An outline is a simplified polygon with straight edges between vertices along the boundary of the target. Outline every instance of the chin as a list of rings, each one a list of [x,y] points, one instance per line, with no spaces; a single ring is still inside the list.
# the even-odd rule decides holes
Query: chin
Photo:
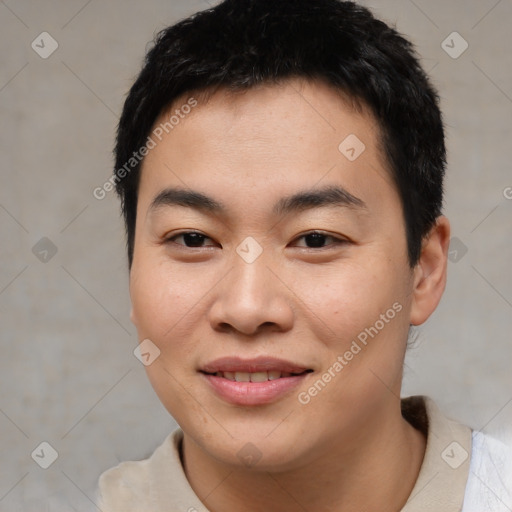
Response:
[[[297,430],[296,432],[290,431],[290,426],[279,426],[281,419],[271,422],[264,421],[259,427],[253,423],[251,428],[247,428],[245,423],[224,422],[219,417],[218,422],[227,429],[225,430],[215,422],[208,424],[208,429],[204,428],[199,431],[197,422],[190,430],[185,424],[183,430],[206,452],[213,458],[225,464],[254,471],[264,471],[279,472],[289,470],[297,466],[306,447],[301,445],[304,441],[304,436]]]

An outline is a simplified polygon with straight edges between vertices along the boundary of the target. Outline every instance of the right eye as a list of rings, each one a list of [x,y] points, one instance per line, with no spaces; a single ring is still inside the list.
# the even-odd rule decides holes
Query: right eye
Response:
[[[168,243],[174,243],[178,245],[182,245],[189,248],[198,248],[205,247],[201,244],[207,239],[211,239],[205,235],[201,233],[193,231],[187,231],[172,236],[167,238],[166,241]],[[176,240],[181,238],[183,239],[183,243],[176,242]]]

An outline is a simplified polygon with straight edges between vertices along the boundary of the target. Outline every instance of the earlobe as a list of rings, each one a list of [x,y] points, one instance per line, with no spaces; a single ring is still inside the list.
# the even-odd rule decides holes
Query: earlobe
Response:
[[[413,297],[409,322],[413,325],[420,325],[426,321],[436,308],[440,301],[446,285],[447,265],[447,260],[450,236],[450,225],[448,219],[444,216],[440,216],[428,234],[423,241],[420,258],[414,269]]]

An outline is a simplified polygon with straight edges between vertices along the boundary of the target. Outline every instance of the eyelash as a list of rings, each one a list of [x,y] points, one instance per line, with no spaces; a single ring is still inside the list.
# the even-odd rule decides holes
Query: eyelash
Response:
[[[190,247],[183,244],[179,244],[174,241],[176,238],[191,234],[198,235],[206,239],[211,238],[199,232],[195,231],[187,231],[180,233],[176,234],[166,239],[165,242],[183,246],[186,249],[203,249],[206,247]],[[325,238],[329,238],[333,239],[336,243],[330,245],[342,245],[348,243],[349,241],[345,239],[339,238],[333,236],[317,230],[315,230],[302,234],[294,240],[298,240],[307,236],[312,235],[320,235]],[[329,245],[324,247],[302,247],[302,249],[315,250],[325,250],[329,248]]]

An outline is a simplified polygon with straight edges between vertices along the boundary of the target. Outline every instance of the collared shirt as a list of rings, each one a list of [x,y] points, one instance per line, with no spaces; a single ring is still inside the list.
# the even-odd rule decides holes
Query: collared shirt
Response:
[[[512,449],[501,442],[446,417],[431,399],[421,396],[402,398],[402,414],[407,421],[427,436],[426,450],[417,480],[402,512],[503,512],[512,511]],[[98,490],[99,509],[103,512],[209,512],[190,486],[181,463],[180,451],[184,432],[178,427],[165,440],[148,459],[140,461],[126,461],[106,471],[100,476]]]

